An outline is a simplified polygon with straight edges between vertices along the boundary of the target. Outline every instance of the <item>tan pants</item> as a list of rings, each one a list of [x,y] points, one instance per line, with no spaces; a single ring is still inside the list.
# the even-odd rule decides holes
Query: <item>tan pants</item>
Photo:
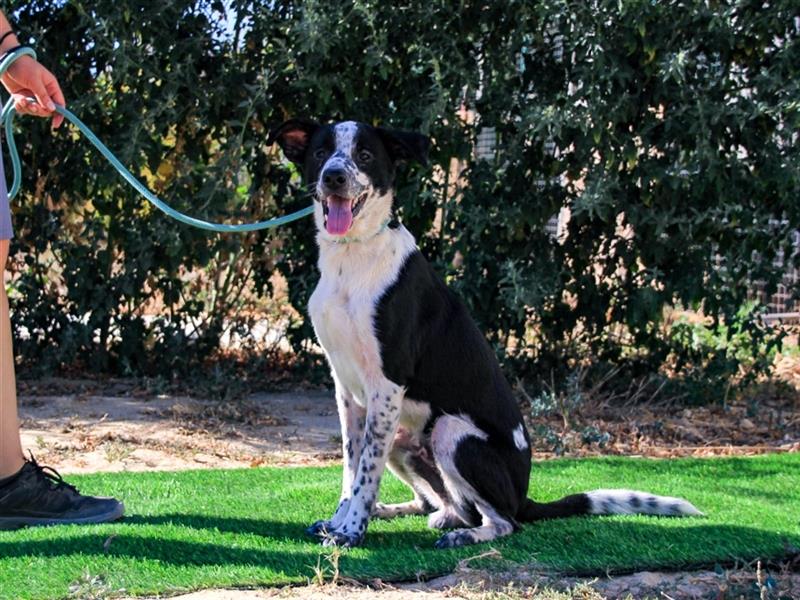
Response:
[[[23,465],[24,461],[20,438],[17,408],[16,388],[9,308],[4,279],[5,269],[9,248],[9,240],[0,240],[0,478],[7,477],[17,472]]]

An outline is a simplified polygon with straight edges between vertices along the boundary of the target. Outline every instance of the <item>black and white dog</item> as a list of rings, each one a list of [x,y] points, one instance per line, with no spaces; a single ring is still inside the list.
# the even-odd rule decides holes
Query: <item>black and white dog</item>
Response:
[[[407,161],[427,162],[429,138],[416,133],[389,130],[351,121],[325,125],[295,118],[275,129],[269,136],[302,171],[308,186],[315,186],[315,214],[321,278],[308,304],[314,328],[331,366],[342,431],[344,466],[341,499],[332,519],[315,523],[308,530],[327,544],[351,546],[361,544],[371,516],[387,518],[403,515],[428,514],[431,528],[452,529],[440,538],[436,547],[445,548],[488,541],[514,532],[520,522],[588,514],[696,515],[701,513],[685,500],[626,490],[600,490],[572,495],[554,502],[538,503],[527,498],[531,460],[528,434],[519,408],[491,348],[470,317],[463,303],[439,278],[417,248],[413,235],[395,218],[393,185],[397,163]],[[387,465],[415,493],[412,501],[395,505],[376,503],[382,473]]]

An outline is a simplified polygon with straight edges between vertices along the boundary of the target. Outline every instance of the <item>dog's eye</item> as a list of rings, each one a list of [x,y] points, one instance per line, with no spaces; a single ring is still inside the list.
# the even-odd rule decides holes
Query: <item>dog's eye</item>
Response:
[[[358,156],[359,161],[363,162],[367,162],[372,158],[372,154],[368,151],[366,150],[363,150],[359,151]]]
[[[322,160],[326,158],[328,154],[326,150],[324,149],[318,149],[314,154],[315,158],[319,160]]]

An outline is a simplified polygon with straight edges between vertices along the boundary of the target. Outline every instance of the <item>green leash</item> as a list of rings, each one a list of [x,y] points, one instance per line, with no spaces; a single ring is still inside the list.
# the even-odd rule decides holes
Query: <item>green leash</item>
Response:
[[[181,222],[204,230],[229,233],[241,233],[277,227],[302,218],[313,213],[314,209],[313,205],[283,216],[254,223],[240,224],[236,225],[210,222],[191,217],[172,208],[156,196],[129,171],[117,158],[77,116],[63,106],[56,105],[56,111],[78,128],[84,135],[117,170],[124,179],[138,192],[153,205],[169,216]],[[13,123],[15,112],[13,98],[4,105],[0,119],[5,127],[6,138],[12,163],[14,176],[9,198],[13,198],[19,190],[21,182],[21,164],[13,133]],[[11,52],[0,61],[0,77],[13,62],[22,56],[28,55],[36,59],[36,54],[32,48],[22,47]]]

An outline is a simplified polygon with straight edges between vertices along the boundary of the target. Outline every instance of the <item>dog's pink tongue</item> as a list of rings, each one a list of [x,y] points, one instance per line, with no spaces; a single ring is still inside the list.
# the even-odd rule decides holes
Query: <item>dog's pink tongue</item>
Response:
[[[344,235],[349,229],[352,224],[353,218],[350,200],[337,196],[333,196],[328,199],[328,207],[329,209],[326,228],[329,233],[335,235]]]

